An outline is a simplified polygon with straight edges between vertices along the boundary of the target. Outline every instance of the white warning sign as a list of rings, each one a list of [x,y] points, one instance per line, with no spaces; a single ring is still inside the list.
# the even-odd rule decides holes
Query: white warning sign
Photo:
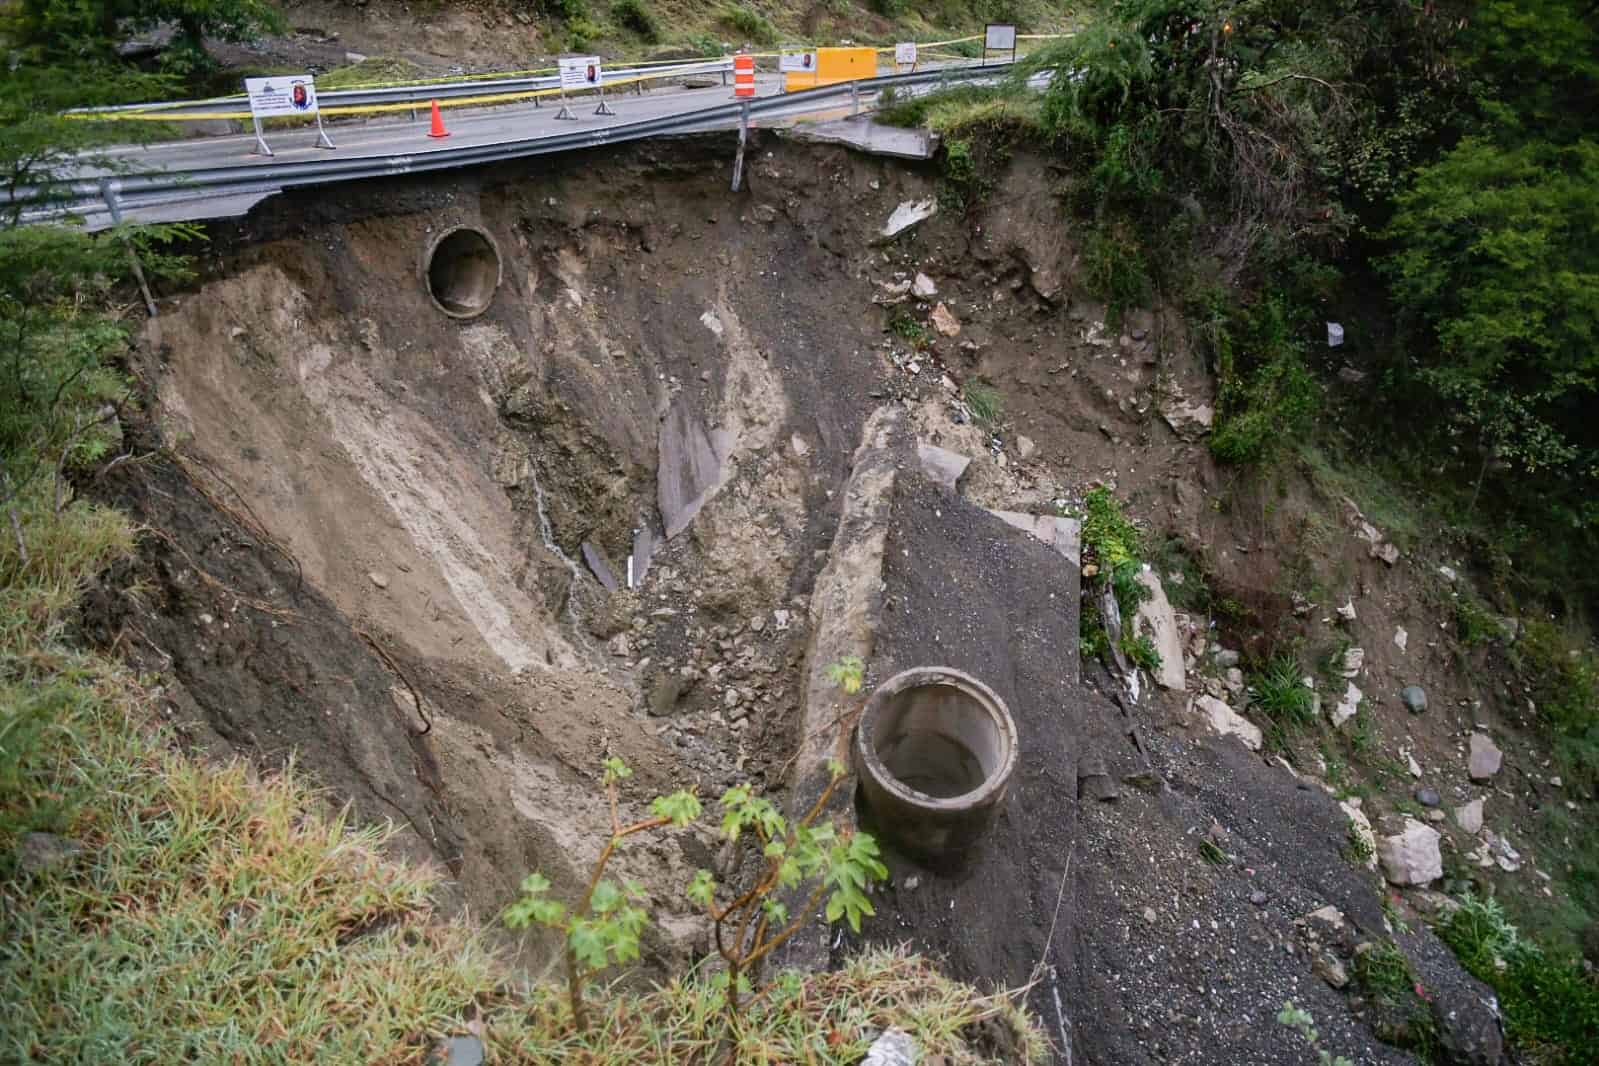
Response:
[[[900,42],[895,45],[895,64],[902,66],[915,66],[917,62],[917,42]]]
[[[985,28],[985,49],[996,51],[1015,51],[1017,42],[1017,31],[1015,25],[1001,24],[988,24]]]
[[[257,118],[300,115],[313,116],[319,113],[313,75],[306,74],[259,78],[245,78],[245,86],[253,116]]]
[[[779,72],[797,72],[801,73],[814,72],[817,68],[816,52],[812,50],[785,50],[780,55]]]
[[[567,57],[559,59],[560,82],[561,88],[571,90],[595,88],[601,85],[602,79],[601,58],[596,56],[584,56],[582,57]]]

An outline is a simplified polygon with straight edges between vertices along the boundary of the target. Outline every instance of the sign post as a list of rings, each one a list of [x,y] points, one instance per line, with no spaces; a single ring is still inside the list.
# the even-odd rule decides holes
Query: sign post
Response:
[[[315,118],[318,136],[314,148],[335,149],[322,124],[313,77],[308,74],[274,77],[245,79],[245,88],[250,103],[252,122],[256,138],[256,154],[274,156],[273,152],[264,139],[262,118],[286,116],[310,116]]]
[[[1016,27],[1011,24],[987,24],[985,27],[983,64],[986,65],[989,51],[1010,52],[1010,61],[1015,62],[1017,48],[1017,36]]]
[[[900,42],[895,45],[894,59],[896,67],[909,67],[913,73],[918,63],[917,43],[913,42]]]

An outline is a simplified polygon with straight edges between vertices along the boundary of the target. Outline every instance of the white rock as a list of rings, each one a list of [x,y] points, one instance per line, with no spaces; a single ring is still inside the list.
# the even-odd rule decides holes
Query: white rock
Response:
[[[917,272],[911,287],[912,294],[919,298],[929,298],[937,295],[937,288],[933,280],[924,273]]]
[[[1469,744],[1469,758],[1468,771],[1471,779],[1481,781],[1493,777],[1499,770],[1502,764],[1502,753],[1487,735],[1480,733],[1472,733]]]
[[[1214,419],[1214,409],[1211,405],[1195,402],[1178,396],[1167,400],[1161,407],[1161,416],[1181,439],[1192,441],[1212,430]]]
[[[1356,611],[1351,597],[1346,604],[1337,608],[1337,614],[1344,622],[1353,622],[1357,619]]]
[[[1342,664],[1341,675],[1346,678],[1354,678],[1359,674],[1364,664],[1365,653],[1363,648],[1356,646],[1346,650]]]
[[[884,237],[892,237],[937,213],[937,202],[934,197],[918,201],[905,201],[900,203],[892,213],[881,231]]]
[[[1356,715],[1363,697],[1362,692],[1352,682],[1347,685],[1346,691],[1330,714],[1334,728],[1340,727]]]
[[[1422,768],[1411,753],[1406,752],[1407,768],[1412,777],[1419,779],[1422,775]]]
[[[918,1046],[909,1034],[899,1028],[890,1028],[882,1033],[872,1044],[859,1066],[915,1066],[919,1056]]]
[[[1224,702],[1211,696],[1198,696],[1193,705],[1205,716],[1208,726],[1217,734],[1237,736],[1248,749],[1258,751],[1263,745],[1263,735],[1261,729],[1238,714]]]
[[[1182,641],[1171,606],[1159,579],[1152,571],[1145,569],[1136,574],[1136,581],[1150,593],[1137,610],[1134,633],[1148,633],[1161,660],[1160,666],[1153,672],[1156,684],[1171,691],[1185,691],[1186,685],[1183,666]]]
[[[1467,833],[1475,835],[1482,829],[1484,819],[1483,812],[1484,798],[1478,798],[1454,810],[1454,818],[1458,826]]]
[[[1402,833],[1377,839],[1377,854],[1385,875],[1390,882],[1397,885],[1425,885],[1441,877],[1443,873],[1441,854],[1439,846],[1440,835],[1436,830],[1421,822],[1407,818]]]
[[[1030,460],[1037,453],[1037,447],[1035,442],[1030,438],[1024,435],[1018,435],[1016,442],[1017,453],[1019,458],[1024,461]]]
[[[1438,570],[1439,574],[1452,583],[1456,581],[1458,577],[1457,572],[1451,567],[1444,565],[1439,565]]]
[[[700,317],[700,322],[716,336],[721,337],[724,331],[723,325],[719,318],[713,310],[707,310]]]
[[[368,574],[369,579],[373,585],[380,589],[386,589],[389,585],[389,580],[384,574],[374,571]]]
[[[1393,639],[1394,643],[1401,652],[1405,652],[1407,648],[1408,636],[1407,631],[1402,627],[1397,627]]]
[[[1358,797],[1353,800],[1341,802],[1340,806],[1352,825],[1353,831],[1365,842],[1367,855],[1366,864],[1368,868],[1375,869],[1377,864],[1376,849],[1377,841],[1369,820],[1363,811],[1356,805]]]
[[[930,319],[937,332],[946,337],[958,336],[961,330],[961,325],[958,319],[943,303],[938,303],[933,309],[930,315]]]
[[[1339,347],[1344,343],[1345,335],[1344,327],[1339,323],[1328,321],[1326,323],[1328,348]]]

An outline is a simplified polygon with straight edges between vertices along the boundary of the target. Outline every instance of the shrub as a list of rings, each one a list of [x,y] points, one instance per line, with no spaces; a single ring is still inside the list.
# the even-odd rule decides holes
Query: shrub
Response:
[[[778,30],[766,17],[746,6],[740,5],[730,5],[722,10],[721,21],[739,34],[747,39],[749,43],[762,44],[774,44],[778,37]]]
[[[611,7],[612,17],[618,25],[636,34],[645,41],[653,43],[659,40],[659,26],[655,16],[644,0],[615,0]]]
[[[1316,721],[1314,692],[1303,684],[1298,661],[1291,655],[1279,655],[1272,658],[1265,667],[1250,679],[1249,688],[1252,706],[1260,710],[1274,725],[1284,729],[1294,729],[1313,725]]]
[[[1513,656],[1538,708],[1540,724],[1552,735],[1562,771],[1572,785],[1590,790],[1599,787],[1599,658],[1592,650],[1568,638],[1559,628],[1547,621],[1535,619],[1528,622],[1523,636],[1513,647]]]
[[[1283,295],[1274,293],[1248,309],[1237,306],[1218,288],[1202,293],[1191,310],[1199,325],[1197,332],[1213,366],[1219,385],[1217,424],[1210,441],[1212,452],[1225,462],[1257,463],[1277,456],[1287,443],[1305,434],[1321,404],[1321,389],[1303,362],[1303,342],[1299,337],[1305,326]]]
[[[999,425],[1003,414],[1003,400],[997,390],[989,386],[969,382],[963,389],[962,396],[975,424],[991,432]]]
[[[1123,221],[1101,223],[1089,234],[1083,253],[1086,286],[1092,294],[1107,304],[1106,321],[1113,329],[1118,326],[1125,311],[1145,302],[1148,290],[1148,268],[1140,244],[1132,227]]]

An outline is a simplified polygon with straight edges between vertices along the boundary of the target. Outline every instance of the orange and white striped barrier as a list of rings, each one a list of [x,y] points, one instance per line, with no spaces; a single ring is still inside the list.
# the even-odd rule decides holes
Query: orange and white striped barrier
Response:
[[[734,56],[733,60],[734,68],[734,97],[739,98],[748,98],[756,96],[755,71],[755,59],[753,55],[743,53]]]

